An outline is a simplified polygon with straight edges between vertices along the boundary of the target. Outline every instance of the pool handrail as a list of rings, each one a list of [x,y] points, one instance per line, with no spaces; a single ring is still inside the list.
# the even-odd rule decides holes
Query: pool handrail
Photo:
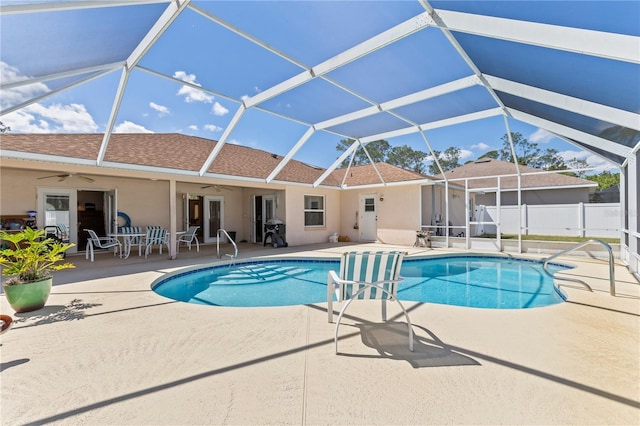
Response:
[[[237,257],[238,255],[238,248],[235,242],[228,233],[225,229],[218,229],[217,234],[217,258],[219,259],[221,258],[220,249],[220,234],[222,233],[226,236],[227,240],[231,242],[234,248],[234,254],[225,254],[225,256],[227,256],[231,258],[233,263]]]
[[[546,267],[548,262],[553,259],[560,256],[592,243],[600,243],[607,249],[608,253],[609,274],[610,288],[610,294],[615,297],[615,275],[613,251],[610,245],[603,240],[595,239],[591,239],[586,241],[578,243],[564,250],[544,259],[543,265],[543,269],[547,274],[556,279],[576,282],[584,285],[593,293],[593,289],[588,284],[581,280],[573,278],[558,276],[556,276],[548,271]]]

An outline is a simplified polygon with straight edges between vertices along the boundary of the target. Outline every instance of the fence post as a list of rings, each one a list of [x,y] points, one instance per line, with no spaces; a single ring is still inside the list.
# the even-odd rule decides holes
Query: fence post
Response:
[[[577,208],[578,206],[579,222],[578,220],[579,230],[579,237],[585,237],[585,211],[584,204],[583,202],[579,202]]]

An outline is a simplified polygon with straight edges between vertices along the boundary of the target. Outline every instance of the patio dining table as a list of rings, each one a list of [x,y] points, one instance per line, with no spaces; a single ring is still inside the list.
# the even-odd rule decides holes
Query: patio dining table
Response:
[[[146,237],[146,233],[109,233],[108,236],[115,238],[122,239],[123,243],[123,250],[120,256],[126,259],[129,257],[132,243],[132,240],[137,237],[142,238]]]

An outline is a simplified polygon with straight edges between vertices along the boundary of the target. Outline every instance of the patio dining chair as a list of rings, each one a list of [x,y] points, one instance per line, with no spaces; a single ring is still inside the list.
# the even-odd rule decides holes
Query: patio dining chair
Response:
[[[118,252],[121,256],[122,252],[122,246],[119,240],[116,238],[106,236],[104,237],[100,237],[96,234],[94,230],[88,229],[83,230],[89,234],[85,251],[85,258],[87,259],[90,257],[92,263],[94,260],[94,249],[114,249],[114,257]]]
[[[185,234],[181,235],[177,241],[177,252],[179,252],[179,248],[181,243],[185,243],[187,245],[189,250],[191,250],[191,245],[195,242],[198,253],[199,251],[199,241],[196,233],[200,226],[190,226]]]
[[[143,236],[137,236],[129,237],[128,245],[129,243],[129,249],[134,246],[138,246],[139,256],[143,255],[142,254],[142,248],[145,247],[145,241]],[[119,229],[120,233],[125,234],[142,234],[143,232],[140,226],[124,226]]]
[[[401,308],[406,318],[409,332],[409,349],[413,352],[413,332],[411,322],[408,313],[402,304],[397,298],[398,283],[404,279],[399,276],[403,258],[407,253],[398,251],[382,251],[372,252],[367,251],[363,252],[346,252],[342,254],[339,274],[332,270],[328,274],[327,292],[328,310],[328,322],[333,322],[333,299],[335,295],[338,302],[346,301],[340,312],[336,323],[334,339],[336,355],[338,351],[338,329],[343,315],[347,308],[353,301],[374,299],[381,300],[382,306],[382,319],[386,322],[386,300],[396,301]]]
[[[160,226],[147,226],[146,232],[145,243],[145,258],[151,253],[154,245],[159,245],[159,253],[162,254],[163,245],[167,247],[167,251],[169,252],[168,237],[168,231],[164,228]]]

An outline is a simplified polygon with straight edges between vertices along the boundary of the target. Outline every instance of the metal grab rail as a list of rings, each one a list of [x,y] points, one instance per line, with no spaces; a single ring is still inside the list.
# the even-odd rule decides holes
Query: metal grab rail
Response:
[[[219,259],[221,258],[220,251],[220,234],[222,233],[226,236],[227,240],[231,242],[234,247],[234,254],[224,254],[227,256],[231,257],[232,261],[236,259],[238,255],[238,250],[237,246],[235,242],[230,236],[225,229],[218,229],[217,234],[217,258]]]
[[[607,250],[609,254],[609,260],[608,258],[609,268],[610,294],[615,297],[615,275],[613,251],[609,244],[601,240],[596,239],[592,239],[577,244],[571,247],[544,259],[543,268],[547,274],[556,279],[581,283],[585,286],[592,292],[593,292],[592,288],[586,283],[578,279],[565,277],[557,277],[546,269],[547,263],[551,260],[557,257],[575,250],[586,245],[596,242],[602,244]]]

